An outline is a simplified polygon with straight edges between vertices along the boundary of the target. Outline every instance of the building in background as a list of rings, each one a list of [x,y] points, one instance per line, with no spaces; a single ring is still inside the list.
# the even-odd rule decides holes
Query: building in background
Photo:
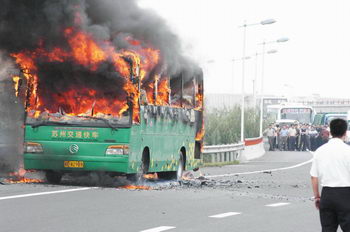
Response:
[[[268,105],[278,105],[284,102],[287,102],[293,104],[300,104],[314,107],[315,111],[320,113],[327,112],[335,112],[333,113],[348,112],[350,109],[350,99],[346,98],[330,98],[322,97],[319,95],[315,94],[311,96],[304,96],[294,97],[288,98],[283,96],[265,95],[264,98],[264,116],[266,113],[266,109]],[[241,94],[206,94],[205,99],[205,106],[207,111],[211,111],[215,109],[228,109],[232,108],[236,106],[240,106],[241,102]],[[261,97],[257,95],[257,99],[255,100],[253,95],[246,95],[246,107],[249,108],[258,107]]]

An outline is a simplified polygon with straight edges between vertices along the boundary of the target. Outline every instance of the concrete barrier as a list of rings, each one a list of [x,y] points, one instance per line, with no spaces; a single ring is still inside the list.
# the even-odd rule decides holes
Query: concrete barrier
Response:
[[[245,146],[244,150],[243,150],[239,160],[240,162],[244,162],[258,158],[264,155],[265,153],[263,138],[261,137],[257,137],[259,138],[253,138],[245,139]]]

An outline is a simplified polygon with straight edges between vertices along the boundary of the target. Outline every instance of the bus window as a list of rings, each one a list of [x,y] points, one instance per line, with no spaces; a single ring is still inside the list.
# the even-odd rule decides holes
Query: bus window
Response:
[[[158,79],[156,79],[156,89],[155,94],[156,92],[156,105],[160,105],[164,106],[165,105],[169,105],[170,95],[171,88],[170,87],[170,81],[168,76],[160,76],[160,78]]]
[[[171,91],[170,96],[170,102],[171,106],[180,107],[182,106],[182,100],[183,94],[182,89],[183,91],[182,75],[177,75],[179,76],[172,77],[170,81],[170,87]]]
[[[195,80],[193,79],[184,83],[183,92],[183,107],[188,108],[194,108],[195,98]]]
[[[268,120],[273,122],[277,120],[278,118],[278,111],[277,109],[269,108],[267,110],[267,118]]]
[[[300,122],[301,123],[311,123],[312,115],[312,110],[308,108],[284,108],[282,109],[281,110],[281,119],[287,119],[296,120]]]

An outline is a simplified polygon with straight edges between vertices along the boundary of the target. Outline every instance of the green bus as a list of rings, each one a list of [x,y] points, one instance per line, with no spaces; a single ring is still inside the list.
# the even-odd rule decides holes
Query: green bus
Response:
[[[127,106],[119,117],[100,113],[104,106],[104,102],[108,102],[108,107],[112,107],[114,103],[106,101],[93,102],[89,114],[79,115],[74,115],[64,112],[64,101],[51,99],[50,104],[58,105],[62,104],[55,113],[35,108],[28,94],[32,94],[29,83],[25,92],[26,106],[24,146],[24,169],[29,170],[36,170],[45,171],[48,183],[60,183],[63,175],[67,173],[72,173],[84,175],[89,172],[103,172],[112,175],[125,175],[131,178],[135,178],[144,174],[157,172],[159,177],[181,179],[184,170],[191,170],[198,169],[201,161],[201,151],[203,144],[204,127],[203,122],[203,82],[202,71],[198,68],[196,72],[188,73],[182,72],[175,77],[165,78],[160,83],[159,78],[154,78],[146,87],[153,86],[152,91],[142,86],[139,76],[130,75],[129,80],[134,89],[132,94],[129,93],[122,95],[127,102]],[[70,107],[78,107],[90,99],[85,99]],[[78,95],[82,95],[82,90],[76,89]],[[47,93],[46,97],[52,97],[54,93]],[[40,85],[38,85],[37,93],[40,93]],[[41,109],[44,103],[39,103]],[[131,67],[130,70],[138,70]],[[32,80],[27,77],[23,79]]]
[[[317,113],[315,116],[312,124],[315,126],[328,126],[333,119],[340,118],[346,120],[347,120],[347,114],[345,111],[344,113],[340,112],[326,112],[322,113]]]

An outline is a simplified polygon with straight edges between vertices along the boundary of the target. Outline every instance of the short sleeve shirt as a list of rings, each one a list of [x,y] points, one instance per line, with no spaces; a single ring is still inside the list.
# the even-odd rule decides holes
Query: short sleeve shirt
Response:
[[[327,143],[322,146],[315,151],[311,169],[309,174],[314,177],[318,177],[321,186],[334,187],[350,187],[350,146],[344,143],[341,139],[337,138],[333,138]]]
[[[290,128],[288,132],[289,132],[289,136],[296,136],[296,132],[297,133],[295,128]]]

